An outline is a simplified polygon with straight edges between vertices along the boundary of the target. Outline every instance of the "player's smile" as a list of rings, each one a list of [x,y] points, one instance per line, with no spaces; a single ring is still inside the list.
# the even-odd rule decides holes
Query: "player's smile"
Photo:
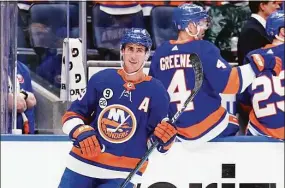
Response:
[[[138,63],[139,62],[130,60],[129,62],[132,64],[134,64],[134,65]]]

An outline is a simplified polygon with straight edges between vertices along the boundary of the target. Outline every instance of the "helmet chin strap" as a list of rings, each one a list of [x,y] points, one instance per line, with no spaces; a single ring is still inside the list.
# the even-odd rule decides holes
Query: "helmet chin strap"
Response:
[[[126,72],[124,68],[124,63],[122,54],[120,51],[120,63],[121,67],[125,74],[129,75],[130,76],[137,74],[144,66],[149,57],[150,53],[150,51],[149,49],[145,56],[144,62],[142,64],[139,69],[131,73]]]
[[[189,27],[185,28],[186,33],[190,36],[196,38],[194,39],[198,39],[198,36],[200,32],[200,28],[198,24],[197,26],[194,22],[194,24],[197,28],[197,33],[193,35],[194,34],[191,34],[188,28]]]
[[[275,35],[275,38],[281,42],[285,43],[284,42],[284,38],[281,37],[277,35]]]

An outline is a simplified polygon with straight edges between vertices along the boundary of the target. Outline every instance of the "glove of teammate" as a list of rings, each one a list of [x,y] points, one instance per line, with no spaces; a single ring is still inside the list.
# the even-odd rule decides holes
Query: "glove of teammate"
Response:
[[[88,125],[80,125],[74,128],[74,131],[71,131],[70,135],[69,135],[72,141],[74,141],[74,143],[73,143],[75,146],[80,148],[83,155],[87,157],[94,157],[98,155],[101,151],[101,147],[99,142],[96,137],[96,133],[93,127],[92,127]]]
[[[252,54],[247,60],[250,62],[251,66],[257,76],[259,73],[265,71],[265,70],[269,70],[274,73],[272,74],[277,77],[282,70],[282,60],[278,57],[275,56],[271,54],[262,54],[264,55],[258,54]]]
[[[159,142],[158,151],[162,152],[163,153],[169,150],[172,144],[176,137],[177,133],[176,127],[169,122],[167,121],[163,121],[157,125],[154,131],[152,136],[150,137],[150,141],[153,142],[156,140]]]

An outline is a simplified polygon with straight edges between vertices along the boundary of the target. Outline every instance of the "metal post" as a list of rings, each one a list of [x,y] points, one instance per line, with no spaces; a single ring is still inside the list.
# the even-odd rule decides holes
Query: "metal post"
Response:
[[[66,13],[67,27],[66,25],[67,31],[67,37],[66,44],[67,48],[66,49],[65,64],[66,76],[65,74],[66,78],[66,101],[70,101],[70,86],[69,82],[70,84],[69,69],[70,65],[69,62],[70,64],[69,53],[69,43],[70,31],[69,33],[70,29],[70,22],[69,24],[70,16],[70,5],[68,0],[66,3]],[[68,106],[67,107],[68,109]]]
[[[79,4],[79,37],[81,38],[82,44],[82,57],[84,68],[85,76],[87,76],[87,13],[86,15],[87,9],[87,5],[86,1],[80,1]]]

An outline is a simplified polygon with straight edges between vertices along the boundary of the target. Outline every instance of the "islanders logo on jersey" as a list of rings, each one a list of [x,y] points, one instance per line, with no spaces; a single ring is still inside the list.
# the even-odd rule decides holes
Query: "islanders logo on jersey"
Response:
[[[98,123],[98,129],[100,134],[105,140],[110,142],[113,143],[123,143],[129,140],[134,134],[136,130],[137,126],[137,122],[135,117],[133,113],[130,109],[125,106],[116,104],[108,106],[107,107],[103,109],[99,115],[97,125]]]

